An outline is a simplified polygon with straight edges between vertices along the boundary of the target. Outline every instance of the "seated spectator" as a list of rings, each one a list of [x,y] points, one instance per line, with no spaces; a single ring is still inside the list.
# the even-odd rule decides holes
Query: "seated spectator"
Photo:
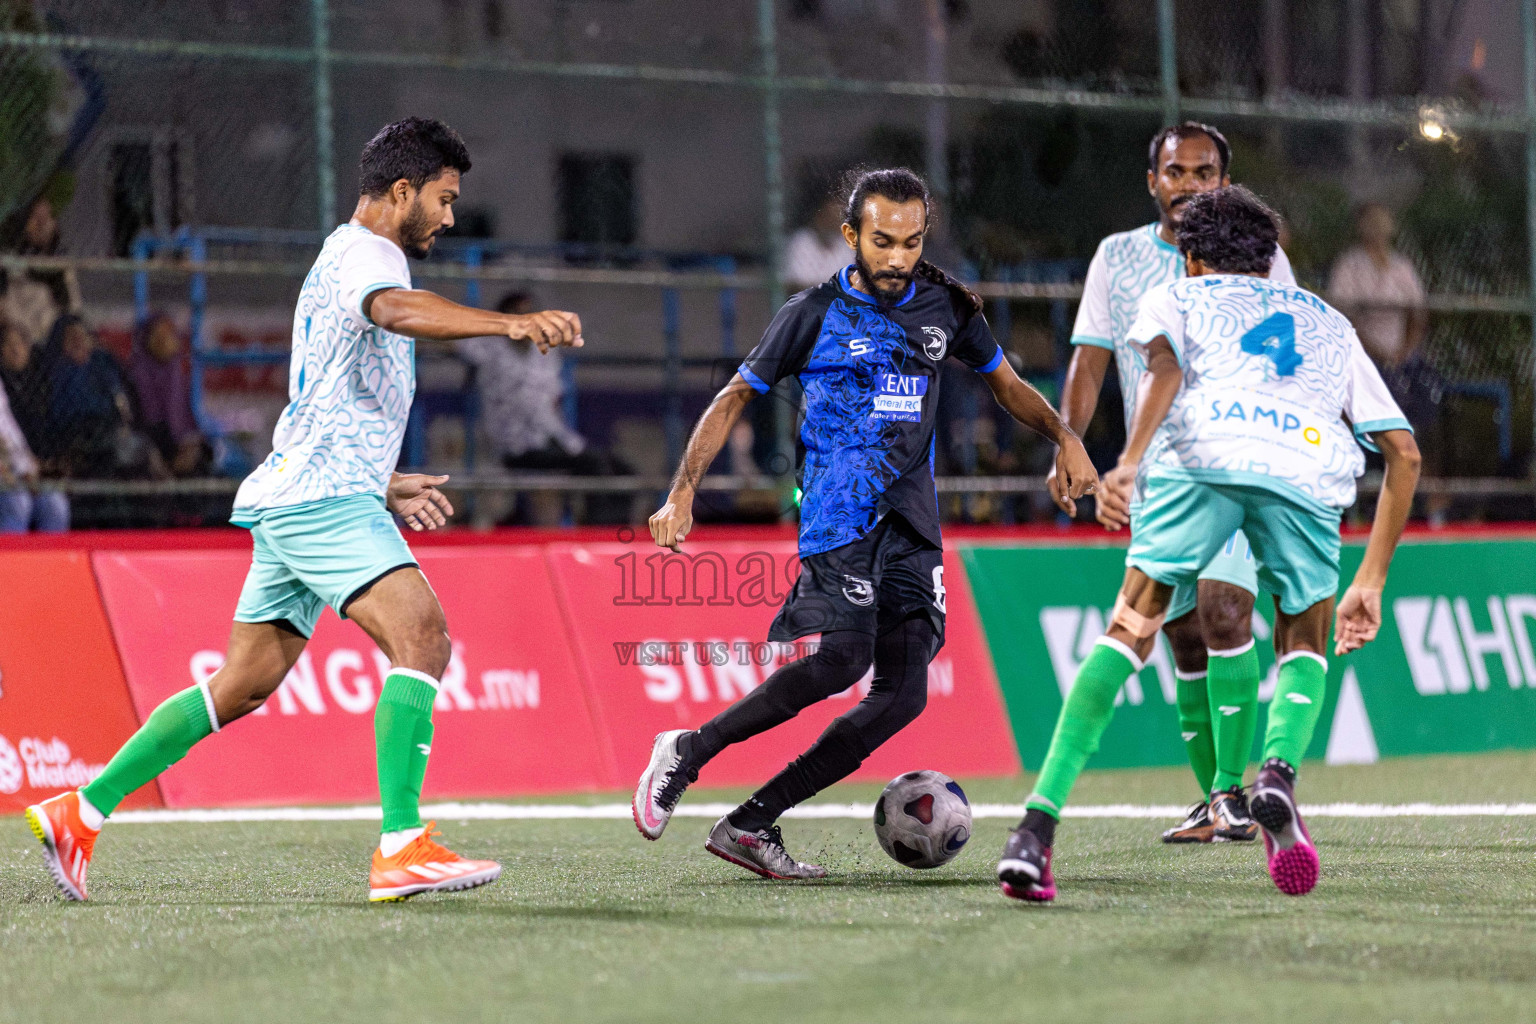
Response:
[[[477,386],[486,432],[497,459],[510,470],[559,471],[584,476],[624,474],[630,469],[619,460],[591,447],[581,435],[567,425],[561,413],[563,390],[560,356],[539,353],[531,342],[497,336],[468,339],[458,342],[457,353],[476,369]],[[587,502],[594,522],[628,522],[630,496],[602,495]],[[526,315],[536,309],[531,295],[515,291],[504,297],[496,309],[503,313]]]
[[[115,359],[99,347],[94,332],[77,316],[67,315],[56,321],[42,355],[50,384],[44,455],[56,459],[62,474],[76,478],[164,478],[169,475],[157,451],[132,429],[133,415],[127,384]]]
[[[153,314],[135,326],[129,376],[137,401],[137,426],[156,448],[174,476],[183,477],[206,475],[210,469],[211,449],[198,427],[192,410],[189,374],[182,339],[170,317],[164,314]]]
[[[786,242],[783,276],[793,289],[802,289],[823,283],[853,261],[853,254],[841,231],[844,213],[841,203],[836,199],[827,199],[817,210],[810,224],[794,232]]]
[[[8,322],[0,322],[0,374],[12,413],[33,453],[43,452],[49,401],[49,384],[41,353],[21,328]]]
[[[33,528],[43,532],[63,532],[69,528],[69,508],[67,497],[59,491],[39,488],[41,468],[21,427],[14,416],[5,389],[0,387],[0,533],[23,533]],[[12,325],[5,325],[6,333],[19,340],[29,356],[31,347],[24,339],[20,330]],[[8,338],[8,344],[16,344]]]
[[[0,271],[0,310],[8,321],[18,326],[35,346],[45,341],[51,327],[62,314],[79,314],[82,308],[77,277],[72,269],[30,269],[21,273]],[[12,224],[6,234],[5,248],[18,255],[52,256],[60,254],[60,236],[58,223],[51,201],[46,197],[38,197],[24,211],[24,215]]]

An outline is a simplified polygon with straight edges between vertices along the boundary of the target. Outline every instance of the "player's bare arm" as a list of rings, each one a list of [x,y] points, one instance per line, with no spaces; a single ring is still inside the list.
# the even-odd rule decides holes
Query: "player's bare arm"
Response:
[[[1352,582],[1338,605],[1335,622],[1335,654],[1340,656],[1360,648],[1375,638],[1381,623],[1381,600],[1389,565],[1408,519],[1421,465],[1421,456],[1411,431],[1391,430],[1372,435],[1385,461],[1385,476],[1365,554]]]
[[[1070,515],[1076,512],[1075,500],[1096,490],[1099,482],[1098,476],[1077,434],[1036,389],[1020,378],[1009,363],[1005,360],[984,376],[998,403],[1017,421],[1056,443],[1058,447],[1053,473],[1060,482],[1059,491],[1054,488],[1051,495],[1061,509]]]
[[[1059,414],[1073,433],[1080,438],[1093,418],[1107,371],[1113,355],[1111,350],[1094,345],[1079,345],[1074,348],[1065,379]],[[1054,501],[1061,506],[1065,493],[1059,486],[1057,466],[1054,462],[1047,476],[1047,487]]]
[[[393,473],[386,492],[386,504],[390,512],[398,516],[414,531],[432,530],[447,525],[447,518],[455,513],[449,500],[438,488],[450,479],[448,475],[409,474]]]
[[[532,341],[542,353],[557,347],[582,347],[581,321],[575,313],[553,310],[524,315],[503,314],[461,305],[429,291],[414,289],[390,288],[377,291],[364,300],[364,311],[374,323],[388,331],[424,341],[451,341],[474,337],[503,335],[512,339]]]
[[[1116,531],[1129,524],[1130,499],[1141,462],[1158,428],[1165,419],[1182,384],[1182,373],[1170,342],[1165,336],[1159,336],[1147,347],[1147,371],[1140,382],[1134,418],[1129,430],[1126,446],[1115,468],[1107,474],[1099,504],[1098,520],[1109,530]]]
[[[745,407],[757,393],[738,373],[715,397],[700,419],[690,438],[665,503],[649,520],[649,527],[656,544],[677,551],[691,529],[693,500],[697,484],[721,450]]]

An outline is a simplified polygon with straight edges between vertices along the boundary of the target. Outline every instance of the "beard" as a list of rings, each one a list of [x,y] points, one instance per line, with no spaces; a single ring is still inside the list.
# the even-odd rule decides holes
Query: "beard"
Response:
[[[912,274],[901,274],[891,271],[874,272],[866,262],[861,252],[856,250],[854,259],[856,268],[865,283],[881,306],[893,306],[906,291],[912,280]]]
[[[426,214],[418,198],[413,204],[400,228],[401,247],[406,254],[415,259],[425,259],[437,237],[442,234],[443,229],[431,229]]]

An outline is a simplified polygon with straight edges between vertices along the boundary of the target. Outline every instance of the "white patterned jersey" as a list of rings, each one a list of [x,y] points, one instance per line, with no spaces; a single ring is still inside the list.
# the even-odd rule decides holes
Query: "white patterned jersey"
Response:
[[[1410,428],[1347,318],[1307,290],[1252,276],[1219,274],[1182,279],[1147,292],[1128,337],[1141,351],[1158,336],[1167,337],[1184,371],[1181,389],[1142,462],[1149,472],[1212,482],[1257,485],[1312,505],[1338,510],[1353,505],[1364,458],[1356,438],[1370,445],[1369,433]]]
[[[1141,354],[1126,341],[1142,297],[1153,287],[1180,279],[1184,273],[1185,259],[1176,247],[1162,239],[1155,223],[1108,236],[1101,241],[1089,266],[1071,340],[1072,345],[1089,345],[1114,351],[1127,426],[1131,422],[1139,383],[1146,366]],[[1284,252],[1277,247],[1270,280],[1295,285],[1293,270]]]
[[[302,288],[295,313],[289,373],[289,401],[274,429],[272,454],[245,479],[236,495],[233,522],[254,523],[265,510],[366,493],[383,495],[397,462],[415,388],[414,340],[379,328],[363,314],[363,299],[382,289],[412,287],[406,256],[397,245],[358,224],[340,225],[327,239]]]

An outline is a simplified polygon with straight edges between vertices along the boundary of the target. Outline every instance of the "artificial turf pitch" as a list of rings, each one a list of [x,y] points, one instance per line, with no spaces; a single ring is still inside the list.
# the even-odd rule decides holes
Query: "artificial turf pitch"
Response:
[[[834,877],[814,883],[769,883],[710,856],[701,847],[710,822],[679,817],[659,843],[645,843],[628,821],[440,821],[445,840],[465,855],[501,858],[502,880],[479,890],[370,907],[364,898],[373,827],[366,823],[109,824],[90,874],[91,903],[64,904],[21,817],[0,817],[0,1021],[692,1021],[1243,1021],[1536,1021],[1536,817],[1316,819],[1323,880],[1309,897],[1283,897],[1268,881],[1257,844],[1169,848],[1156,841],[1163,821],[1067,819],[1057,835],[1057,903],[1030,906],[1001,898],[990,873],[1010,821],[979,820],[971,844],[952,865],[928,873],[905,870],[881,854],[868,823],[851,820],[786,820],[790,851],[828,866]],[[1306,802],[1515,802],[1536,799],[1536,753],[1399,760],[1362,768],[1305,767],[1301,796]],[[1185,771],[1090,772],[1074,793],[1076,803],[1175,803],[1189,798]],[[1021,801],[1028,780],[969,782],[974,801]],[[829,800],[873,800],[878,786],[839,786]],[[687,799],[733,799],[739,794],[696,790]]]

